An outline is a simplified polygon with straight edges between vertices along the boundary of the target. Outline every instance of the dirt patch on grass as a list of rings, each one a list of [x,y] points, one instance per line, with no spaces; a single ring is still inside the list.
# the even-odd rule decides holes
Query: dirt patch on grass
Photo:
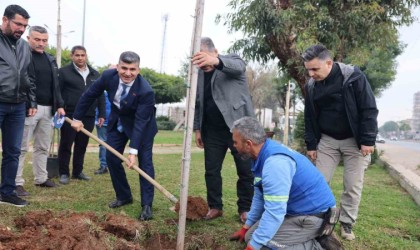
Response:
[[[12,249],[21,250],[27,249],[36,250],[52,249],[71,250],[85,249],[94,250],[114,249],[117,250],[137,250],[141,249],[150,250],[176,249],[176,235],[169,236],[162,234],[152,233],[150,225],[122,215],[108,214],[99,216],[92,212],[76,213],[67,211],[65,212],[57,213],[47,210],[45,211],[32,211],[21,217],[14,219],[15,228],[16,230],[0,225],[0,250]],[[186,249],[225,249],[217,245],[212,235],[206,233],[201,235],[185,235],[185,243]],[[197,199],[192,199],[193,203]]]
[[[208,211],[208,205],[206,201],[202,198],[200,197],[196,197],[188,196],[187,203],[187,207],[186,216],[187,220],[199,220],[203,219],[206,215]],[[177,202],[175,206],[175,210],[179,215],[180,206],[179,202]]]
[[[141,234],[147,229],[141,223],[135,220],[122,216],[110,214],[100,217],[93,213],[80,213],[64,212],[56,215],[51,211],[37,211],[29,212],[25,215],[14,220],[17,233],[7,228],[0,228],[1,237],[0,238],[0,249],[30,249],[34,250],[49,249],[90,249],[94,250],[105,249],[140,249],[140,242]]]

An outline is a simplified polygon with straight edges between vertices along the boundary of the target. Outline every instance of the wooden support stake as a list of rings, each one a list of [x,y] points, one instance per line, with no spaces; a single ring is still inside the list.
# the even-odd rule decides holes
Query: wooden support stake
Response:
[[[198,68],[192,64],[190,60],[188,80],[189,84],[189,88],[187,88],[186,119],[185,125],[187,126],[184,135],[183,152],[181,173],[180,202],[178,229],[177,243],[176,250],[184,250],[185,229],[186,223],[186,216],[188,193],[188,191],[191,158],[191,145],[193,129],[197,84],[198,74]],[[201,36],[204,8],[204,0],[196,0],[195,19],[191,43],[191,52],[190,57],[200,51]]]

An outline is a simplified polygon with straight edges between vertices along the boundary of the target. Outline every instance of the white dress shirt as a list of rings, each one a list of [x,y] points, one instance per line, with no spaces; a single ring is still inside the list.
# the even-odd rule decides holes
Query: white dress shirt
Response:
[[[120,108],[120,103],[121,95],[123,91],[123,87],[122,84],[124,84],[129,87],[126,89],[126,93],[129,93],[130,90],[132,85],[133,85],[134,81],[131,82],[127,84],[125,83],[120,79],[119,84],[119,86],[116,93],[114,98],[113,103],[114,104],[119,108]]]
[[[87,65],[86,64],[84,69],[79,68],[74,62],[73,64],[75,67],[78,73],[83,77],[85,84],[86,87],[86,81],[88,74],[89,76],[90,71]]]
[[[114,104],[119,108],[120,108],[120,103],[121,95],[123,91],[123,87],[122,84],[124,84],[129,87],[127,87],[126,91],[128,94],[130,90],[134,82],[135,81],[129,82],[131,83],[125,84],[120,78],[119,82],[119,86],[116,93],[114,98],[113,103]],[[133,148],[129,148],[129,154],[137,155],[138,154],[138,150]]]

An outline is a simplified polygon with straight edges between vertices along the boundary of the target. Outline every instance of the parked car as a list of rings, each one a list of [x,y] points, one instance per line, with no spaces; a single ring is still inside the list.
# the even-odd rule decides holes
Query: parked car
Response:
[[[376,141],[378,143],[385,143],[385,140],[382,136],[378,135],[377,134]]]
[[[392,136],[390,139],[393,141],[397,141],[399,139],[395,136]]]

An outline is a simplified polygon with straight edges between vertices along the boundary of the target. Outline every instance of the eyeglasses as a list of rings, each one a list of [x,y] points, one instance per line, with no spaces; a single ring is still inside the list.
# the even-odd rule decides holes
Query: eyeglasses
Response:
[[[30,25],[28,24],[25,25],[25,24],[20,23],[13,20],[9,20],[12,22],[17,26],[20,28],[23,27],[25,29],[29,29],[30,27]]]

